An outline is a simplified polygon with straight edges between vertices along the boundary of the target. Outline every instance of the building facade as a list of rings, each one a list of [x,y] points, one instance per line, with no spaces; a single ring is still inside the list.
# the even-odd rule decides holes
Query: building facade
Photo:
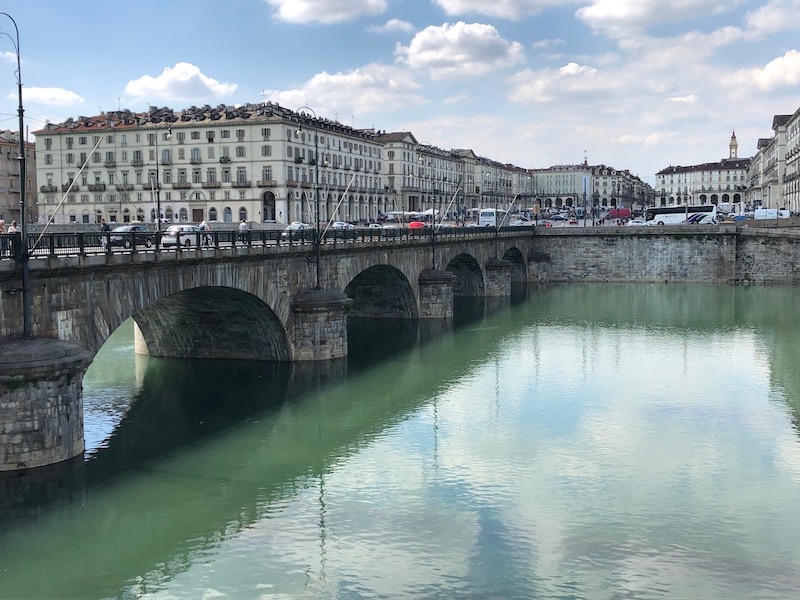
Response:
[[[318,204],[321,220],[334,219],[352,221],[373,219],[390,205],[390,196],[384,184],[383,147],[373,130],[358,130],[304,113],[294,112],[271,103],[233,107],[193,107],[177,113],[168,108],[151,107],[147,113],[119,111],[52,124],[36,132],[37,169],[40,179],[40,220],[51,219],[57,223],[98,223],[102,217],[110,222],[155,221],[157,213],[168,222],[229,222],[240,221],[289,223],[294,220],[314,221]]]
[[[19,149],[19,133],[7,130],[0,131],[0,219],[4,220],[7,226],[12,220],[20,221],[21,211],[21,194]],[[25,199],[27,218],[28,222],[37,215],[36,173],[35,162],[35,144],[26,142],[25,144],[26,178]]]
[[[700,205],[713,204],[737,212],[744,211],[750,178],[748,174],[752,159],[738,157],[738,144],[734,131],[729,142],[729,157],[718,162],[687,166],[671,166],[656,173],[656,184],[655,201],[658,206],[687,205]]]

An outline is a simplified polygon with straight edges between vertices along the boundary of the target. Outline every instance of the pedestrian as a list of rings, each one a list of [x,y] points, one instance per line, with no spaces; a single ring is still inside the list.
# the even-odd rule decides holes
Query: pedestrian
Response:
[[[19,232],[19,228],[18,228],[16,220],[12,220],[10,225],[8,228],[7,232],[10,233],[15,233]]]
[[[199,228],[204,232],[203,239],[203,245],[208,246],[210,242],[210,235],[208,235],[212,230],[209,224],[204,220],[200,223]]]
[[[7,239],[2,235],[6,233],[5,226],[5,221],[0,218],[0,256],[4,255],[8,248],[8,244]]]
[[[249,227],[245,219],[242,219],[240,223],[238,228],[239,232],[239,237],[242,242],[245,242],[247,238],[247,234],[249,229]]]
[[[100,230],[101,232],[101,244],[103,251],[107,251],[108,247],[108,234],[110,231],[110,227],[105,219],[101,218],[101,226]]]

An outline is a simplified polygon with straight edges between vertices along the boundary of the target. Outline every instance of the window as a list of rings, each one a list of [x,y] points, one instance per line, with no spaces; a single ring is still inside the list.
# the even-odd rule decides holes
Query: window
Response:
[[[198,131],[193,131],[189,133],[192,140],[199,140],[200,138],[200,132]]]
[[[66,160],[67,164],[73,164],[74,162],[74,154],[72,153],[68,153],[66,156]]]
[[[202,182],[201,175],[201,171],[198,169],[196,169],[192,171],[192,181],[193,183],[198,184]]]
[[[271,135],[271,129],[269,128],[262,128],[261,132],[263,139],[269,139]]]
[[[185,142],[185,138],[186,136],[185,132],[181,131],[177,133],[177,140],[179,144],[181,144]]]
[[[239,168],[237,169],[236,178],[237,183],[246,183],[247,179],[247,173],[245,168]]]
[[[262,145],[261,149],[262,155],[262,156],[267,157],[271,156],[272,155],[271,150],[271,145]]]
[[[48,165],[53,165],[53,156],[50,154],[46,154],[44,158],[45,158],[45,164]]]
[[[271,180],[272,178],[272,168],[270,167],[262,167],[262,180]]]
[[[209,220],[213,221],[217,221],[217,212],[216,208],[213,207],[209,209]]]
[[[237,146],[236,149],[236,157],[240,158],[244,158],[246,155],[246,150],[245,146]]]
[[[207,141],[208,143],[212,143],[214,141],[215,137],[215,132],[213,131],[207,131],[206,133]]]
[[[206,178],[207,182],[216,182],[216,169],[208,169],[207,172]]]
[[[66,140],[66,147],[71,150],[73,147],[73,143],[74,141],[72,137],[67,137]]]
[[[221,139],[229,139],[230,137],[230,130],[221,130],[220,135]]]
[[[46,138],[45,141],[45,149],[48,150],[52,150],[52,142],[53,142],[52,138]]]
[[[243,141],[245,138],[245,130],[243,129],[238,129],[240,130],[236,130],[236,137],[238,141]]]
[[[106,136],[106,143],[110,144],[114,144],[114,135],[112,134],[110,134]]]
[[[82,145],[86,145],[87,143],[87,137],[83,136],[80,136],[79,139],[79,144]]]

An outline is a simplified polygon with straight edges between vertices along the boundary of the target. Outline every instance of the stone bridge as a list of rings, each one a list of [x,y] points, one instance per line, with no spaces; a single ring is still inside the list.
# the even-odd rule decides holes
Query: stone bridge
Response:
[[[92,358],[118,326],[131,317],[135,320],[136,352],[162,356],[249,359],[279,361],[337,360],[347,355],[347,316],[450,320],[455,296],[510,296],[512,280],[527,281],[527,257],[533,250],[534,230],[522,229],[514,231],[464,233],[441,238],[434,244],[427,238],[343,243],[321,247],[318,283],[315,247],[280,244],[172,251],[82,254],[68,257],[51,256],[30,261],[33,340],[17,339],[22,329],[22,283],[14,261],[0,261],[0,450],[0,470],[19,470],[66,460],[83,453],[82,377]]]
[[[18,471],[69,459],[83,453],[82,374],[110,334],[130,316],[135,320],[136,352],[162,356],[243,358],[282,361],[338,360],[347,354],[347,316],[432,319],[447,320],[452,316],[454,296],[509,296],[512,281],[690,282],[738,284],[797,283],[800,278],[800,237],[792,231],[751,231],[733,226],[691,226],[662,228],[510,228],[498,232],[452,232],[432,244],[429,239],[354,241],[323,248],[318,271],[313,246],[268,245],[153,252],[97,253],[63,257],[51,256],[30,261],[33,339],[21,339],[23,310],[19,268],[13,260],[0,260],[0,471]]]

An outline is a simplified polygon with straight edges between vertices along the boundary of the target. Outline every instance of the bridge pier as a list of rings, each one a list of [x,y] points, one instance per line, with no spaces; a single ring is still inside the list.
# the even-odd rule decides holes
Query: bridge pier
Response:
[[[81,455],[84,449],[82,378],[92,358],[91,353],[75,343],[53,339],[35,339],[31,340],[1,339],[0,344],[0,471],[24,471],[28,469],[58,463]]]
[[[347,325],[346,314],[352,303],[351,299],[343,293],[319,289],[310,289],[299,292],[294,298],[292,304],[293,321],[290,337],[294,352],[292,361],[336,360],[347,355]]]
[[[456,275],[447,271],[428,269],[419,276],[419,319],[447,319],[453,317],[453,292]]]
[[[512,271],[513,262],[496,257],[491,257],[486,263],[485,268],[486,272],[485,291],[485,296],[511,296]]]

